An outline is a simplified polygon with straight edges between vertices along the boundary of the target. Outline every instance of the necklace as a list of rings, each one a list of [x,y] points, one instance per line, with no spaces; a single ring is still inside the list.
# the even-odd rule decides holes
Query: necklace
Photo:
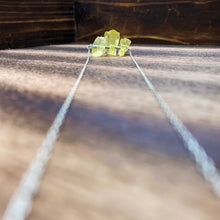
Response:
[[[78,77],[73,87],[60,109],[49,130],[36,156],[25,173],[16,191],[12,197],[8,205],[2,220],[24,220],[28,216],[31,211],[33,197],[35,196],[38,190],[41,179],[45,171],[47,163],[50,158],[53,149],[66,115],[80,83],[82,79],[90,59],[92,50],[99,47],[96,45],[87,45],[88,52],[88,56],[79,76]],[[132,54],[130,46],[125,46],[128,51],[131,58],[151,92],[157,100],[161,108],[166,115],[173,128],[182,140],[185,147],[193,156],[205,179],[210,182],[216,195],[220,197],[220,177],[213,161],[206,153],[204,149],[197,140],[172,111],[168,105],[160,95],[146,75],[144,73]],[[111,46],[102,46],[103,51],[109,50]],[[123,48],[120,46],[115,46],[115,50]]]

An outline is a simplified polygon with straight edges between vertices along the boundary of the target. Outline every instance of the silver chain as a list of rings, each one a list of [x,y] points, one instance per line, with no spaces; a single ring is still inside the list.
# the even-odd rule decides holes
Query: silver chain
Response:
[[[33,198],[38,191],[39,186],[41,178],[45,171],[48,160],[49,160],[56,141],[59,135],[60,130],[80,82],[83,76],[88,63],[90,58],[90,50],[95,47],[89,44],[88,49],[88,56],[86,61],[81,72],[76,81],[71,91],[64,102],[59,111],[48,132],[44,141],[38,151],[37,155],[31,163],[28,170],[25,173],[16,191],[12,197],[1,220],[24,220],[28,216],[31,211],[32,207],[32,202]],[[129,53],[131,58],[140,72],[145,82],[159,103],[162,109],[166,115],[175,130],[183,141],[184,145],[188,150],[194,157],[197,164],[201,169],[202,173],[206,180],[210,182],[212,185],[215,193],[220,197],[220,177],[218,172],[213,161],[206,153],[204,149],[198,142],[196,139],[171,110],[167,104],[159,94],[153,85],[137,63],[132,54],[129,48]]]
[[[66,115],[68,111],[77,89],[80,82],[82,78],[90,58],[90,49],[88,49],[88,56],[83,68],[74,85],[71,91],[64,102],[59,111],[48,132],[45,139],[40,147],[36,156],[31,163],[28,170],[24,174],[22,179],[16,191],[12,197],[1,220],[24,220],[28,216],[31,211],[32,207],[32,202],[33,198],[37,192],[39,187],[40,181],[45,171],[47,163],[50,158],[51,153],[54,147]]]
[[[215,166],[214,162],[206,153],[204,149],[199,143],[197,140],[191,133],[184,125],[178,117],[173,113],[168,105],[160,95],[155,88],[148,78],[137,63],[133,56],[130,49],[129,49],[129,53],[131,58],[141,74],[150,90],[157,100],[159,104],[169,120],[174,129],[180,137],[182,140],[186,149],[193,155],[198,166],[200,168],[203,175],[206,180],[212,184],[214,191],[219,198],[220,198],[220,176],[218,171],[216,167]]]

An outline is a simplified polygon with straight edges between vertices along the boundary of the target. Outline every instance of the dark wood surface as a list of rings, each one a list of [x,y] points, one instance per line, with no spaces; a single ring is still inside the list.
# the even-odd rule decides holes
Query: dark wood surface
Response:
[[[34,200],[32,212],[28,220],[55,220],[60,219],[71,220],[75,219],[86,220],[161,220],[161,218],[172,220],[180,219],[195,220],[219,220],[220,204],[211,187],[201,175],[192,158],[185,149],[183,144],[170,125],[154,97],[148,89],[129,56],[123,57],[109,57],[91,58],[70,109],[41,183],[39,192]],[[86,45],[70,44],[66,45],[47,46],[28,49],[4,50],[0,52],[0,198],[0,217],[2,216],[6,206],[21,178],[45,137],[46,133],[79,74],[87,57]],[[132,46],[133,54],[141,67],[173,111],[185,124],[220,169],[220,100],[220,63],[220,48],[215,47],[173,46],[146,46]]]
[[[48,44],[65,43],[76,41],[91,43],[97,35],[102,35],[105,31],[113,28],[118,30],[122,35],[131,39],[133,43],[191,44],[220,45],[220,30],[219,23],[220,19],[219,10],[219,0],[185,0],[179,1],[173,0],[167,1],[165,0],[147,1],[127,0],[123,1],[107,0],[95,1],[97,0],[63,0],[47,0],[43,1],[35,0],[14,0],[10,1],[0,0],[0,49],[7,48],[18,48]],[[77,20],[77,25],[74,21]]]
[[[92,42],[97,35],[102,35],[105,31],[113,28],[119,31],[122,35],[131,39],[135,43],[156,43],[179,44],[201,44],[220,45],[220,13],[219,15],[220,4],[218,0],[182,0],[178,1],[174,0],[158,0],[154,1],[148,0],[143,1],[131,0],[122,1],[88,0],[87,1],[81,0],[76,4],[77,16],[77,38],[79,42]]]
[[[59,1],[61,0],[46,0],[42,1],[36,0],[16,0],[8,1],[0,0],[0,49],[5,48],[13,48],[42,45],[43,44],[66,43],[75,41],[75,23],[74,6],[73,1],[69,0]]]

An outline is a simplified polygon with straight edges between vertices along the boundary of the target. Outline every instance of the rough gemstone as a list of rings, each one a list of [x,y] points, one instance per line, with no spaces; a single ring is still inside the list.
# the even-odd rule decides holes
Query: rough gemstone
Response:
[[[111,48],[107,49],[107,54],[111,55],[116,56],[116,50],[117,52],[116,47],[118,46],[120,38],[120,33],[115,30],[109,30],[111,31],[106,31],[104,35],[104,36],[106,40],[107,45],[105,45]]]
[[[92,56],[96,57],[103,56],[101,55],[105,54],[106,48],[105,50],[106,43],[106,39],[107,38],[103,37],[98,36],[98,38],[97,36],[93,44],[94,46],[98,46],[96,48],[92,48]]]
[[[119,56],[124,56],[125,52],[128,50],[131,43],[131,40],[127,39],[128,38],[124,38],[120,40],[120,45],[119,43],[120,48],[119,52]]]
[[[92,47],[92,56],[97,57],[101,56],[107,53],[109,55],[116,56],[117,52],[117,48],[118,50],[120,48],[119,53],[120,56],[124,56],[125,52],[128,50],[131,43],[131,41],[130,40],[126,38],[120,39],[120,33],[115,30],[109,30],[111,31],[107,31],[104,33],[104,37],[97,37],[93,43],[94,44],[92,45],[96,47]],[[120,44],[119,44],[119,40],[120,40]],[[117,46],[121,46],[119,47]]]

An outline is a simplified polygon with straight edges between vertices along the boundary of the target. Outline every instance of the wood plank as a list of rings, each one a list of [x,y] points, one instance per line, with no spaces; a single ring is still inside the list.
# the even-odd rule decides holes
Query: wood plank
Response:
[[[91,58],[59,136],[34,201],[29,220],[153,220],[167,219],[172,220],[219,220],[220,204],[211,187],[202,177],[191,157],[170,125],[155,99],[146,86],[141,76],[128,55],[124,57],[109,57]],[[0,219],[9,200],[43,140],[60,107],[74,84],[87,57],[86,45],[72,44],[68,45],[57,45],[35,48],[0,51],[0,124],[5,126],[0,126]],[[213,158],[220,170],[220,92],[219,57],[220,49],[215,47],[187,46],[155,46],[133,46],[133,53],[136,59],[161,95],[172,109],[205,148],[209,156]]]
[[[0,48],[10,48],[23,47],[55,43],[73,42],[75,39],[75,23],[74,6],[73,1],[62,1],[58,0],[52,1],[38,1],[0,1],[0,28],[1,32],[0,39]]]
[[[44,30],[39,31],[22,33],[13,33],[1,39],[2,43],[2,45],[1,43],[2,48],[21,48],[29,46],[35,46],[49,44],[56,44],[70,42],[74,42],[75,40],[75,34],[74,30],[69,30],[69,28],[63,29],[59,28],[58,30]],[[38,36],[36,39],[36,35]]]
[[[39,18],[56,17],[68,16],[73,16],[74,12],[73,10],[65,11],[60,10],[58,11],[54,11],[50,12],[46,11],[37,12],[39,11],[24,12],[6,12],[0,11],[0,17],[1,21],[8,20],[6,19],[11,20],[19,17],[19,19],[23,19],[22,18],[26,19],[35,18]]]
[[[76,17],[78,30],[77,33],[78,40],[81,42],[92,42],[97,35],[103,35],[104,31],[113,28],[118,30],[123,36],[128,37],[135,43],[154,43],[189,44],[207,44],[220,45],[219,6],[219,2],[214,0],[208,1],[177,1],[173,0],[167,1],[163,0],[159,1],[141,1],[131,0],[127,2],[105,1],[83,1],[83,0],[76,3],[76,7],[77,13]]]

